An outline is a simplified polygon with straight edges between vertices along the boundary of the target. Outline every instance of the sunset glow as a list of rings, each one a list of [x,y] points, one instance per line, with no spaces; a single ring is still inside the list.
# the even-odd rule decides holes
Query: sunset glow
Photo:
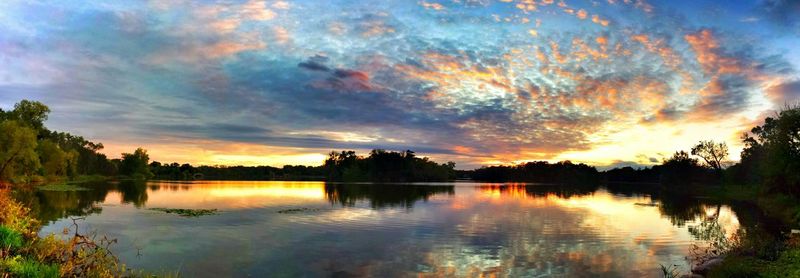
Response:
[[[438,161],[455,161],[459,169],[536,160],[583,162],[602,167],[657,164],[677,150],[687,150],[700,139],[727,142],[733,160],[740,158],[741,134],[785,104],[800,100],[800,47],[800,16],[784,16],[800,8],[794,1],[758,1],[721,4],[715,1],[610,0],[606,1],[456,0],[325,1],[251,0],[219,1],[130,1],[92,2],[11,0],[0,3],[0,105],[4,110],[24,98],[48,103],[52,110],[47,126],[103,143],[110,158],[142,146],[149,150],[151,160],[209,165],[320,165],[330,150],[352,149],[363,153],[371,149],[410,150]]]

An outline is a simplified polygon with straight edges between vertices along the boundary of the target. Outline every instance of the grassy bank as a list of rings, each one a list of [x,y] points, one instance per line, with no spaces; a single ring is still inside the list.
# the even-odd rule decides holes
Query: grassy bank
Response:
[[[124,276],[126,272],[125,268],[107,248],[115,241],[104,239],[97,240],[93,237],[79,234],[74,231],[78,227],[64,233],[72,235],[68,240],[64,240],[54,235],[43,237],[37,236],[41,224],[29,215],[29,210],[11,197],[10,190],[0,190],[0,218],[0,273],[6,277],[115,277]]]
[[[756,256],[748,255],[734,255],[727,257],[721,265],[714,269],[709,273],[708,277],[760,277],[771,278],[800,277],[800,246],[791,246],[786,250],[779,253],[777,258],[773,260],[763,259]]]
[[[800,234],[786,234],[775,237],[769,236],[754,231],[749,233],[740,232],[733,240],[732,248],[725,252],[726,256],[723,262],[708,273],[707,277],[800,277]],[[765,216],[779,221],[788,227],[796,229],[800,226],[800,200],[781,194],[767,194],[761,191],[757,186],[727,185],[705,191],[704,195],[723,203],[744,202],[752,204],[759,208]]]
[[[723,203],[738,202],[745,202],[755,205],[764,212],[765,216],[779,220],[788,226],[796,229],[800,228],[800,200],[784,194],[771,194],[763,192],[759,187],[743,185],[726,185],[724,186],[711,188],[703,191],[702,195],[707,196],[715,200]]]
[[[97,236],[93,234],[87,235],[78,233],[78,220],[73,220],[73,225],[64,230],[63,235],[55,235],[39,236],[40,223],[30,215],[30,210],[12,198],[10,189],[0,189],[0,237],[0,278],[25,277],[156,277],[156,275],[131,270],[126,268],[111,251],[109,247],[114,244],[117,240]],[[164,276],[178,276],[172,273]]]

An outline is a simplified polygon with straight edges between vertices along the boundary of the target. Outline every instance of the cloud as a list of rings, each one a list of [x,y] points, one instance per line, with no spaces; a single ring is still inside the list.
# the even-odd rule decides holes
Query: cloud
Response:
[[[794,0],[767,0],[763,1],[759,1],[759,5],[756,10],[772,22],[790,32],[800,33],[800,19],[797,15],[800,11],[800,1]]]
[[[653,166],[651,165],[643,164],[633,161],[628,161],[616,160],[609,164],[605,165],[598,165],[598,170],[601,171],[612,170],[610,169],[629,167],[636,169],[641,169]],[[655,163],[660,162],[657,160],[655,161],[650,161]]]
[[[532,159],[552,159],[563,153],[587,151],[612,142],[613,134],[633,128],[694,123],[713,125],[716,119],[754,114],[764,107],[764,98],[776,102],[796,98],[792,67],[774,50],[711,22],[697,25],[642,1],[583,3],[504,1],[387,1],[380,4],[344,1],[329,5],[297,1],[250,1],[234,3],[214,1],[181,5],[122,3],[117,5],[15,4],[1,18],[0,58],[6,67],[0,68],[0,101],[8,104],[25,97],[40,99],[54,106],[53,127],[113,142],[141,140],[143,145],[169,140],[211,140],[292,148],[390,148],[411,149],[458,160],[461,164],[504,163]],[[70,12],[72,20],[56,17],[32,21],[29,13]]]
[[[352,78],[357,79],[363,81],[369,81],[369,76],[367,73],[359,71],[343,69],[336,69],[333,74],[337,77],[340,78]]]
[[[302,62],[298,63],[299,67],[314,71],[330,71],[330,68],[329,68],[323,64],[313,61],[305,61],[307,62]]]
[[[795,105],[800,103],[800,80],[787,80],[773,87],[768,90],[768,96],[772,102],[779,106],[786,105]]]

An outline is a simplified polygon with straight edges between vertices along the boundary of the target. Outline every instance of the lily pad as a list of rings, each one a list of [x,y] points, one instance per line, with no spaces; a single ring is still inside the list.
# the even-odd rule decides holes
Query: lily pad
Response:
[[[319,211],[319,209],[314,209],[308,208],[302,207],[304,208],[297,208],[287,209],[276,211],[279,213],[297,213],[304,212]]]
[[[197,217],[207,215],[213,215],[219,212],[217,209],[189,209],[167,208],[150,208],[147,210],[158,211],[170,214],[177,214],[183,217]]]

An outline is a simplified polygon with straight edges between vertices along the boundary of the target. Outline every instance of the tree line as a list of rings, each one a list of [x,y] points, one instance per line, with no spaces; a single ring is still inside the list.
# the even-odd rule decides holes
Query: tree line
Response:
[[[354,151],[331,152],[321,166],[285,166],[281,168],[268,166],[194,166],[187,164],[151,162],[147,150],[140,148],[130,153],[123,153],[121,159],[109,159],[101,152],[103,145],[72,134],[48,130],[44,124],[50,112],[49,107],[37,101],[22,100],[9,111],[0,110],[0,182],[22,183],[76,178],[83,175],[119,176],[141,179],[153,178],[166,179],[310,180],[396,182],[448,181],[457,178],[468,178],[479,181],[502,182],[510,181],[571,184],[610,183],[656,183],[680,190],[703,184],[723,184],[727,183],[748,184],[762,188],[765,192],[787,194],[800,198],[800,107],[787,107],[742,136],[745,147],[742,152],[740,162],[725,167],[729,148],[723,143],[702,140],[688,152],[678,151],[659,165],[640,169],[626,167],[600,172],[593,166],[565,161],[554,163],[539,161],[503,166],[488,166],[468,171],[456,171],[454,162],[439,164],[408,150],[399,152],[374,149],[366,156],[360,156]]]
[[[764,194],[783,194],[800,199],[800,106],[785,107],[772,117],[767,117],[761,125],[754,127],[742,136],[743,148],[740,161],[729,165],[725,165],[729,152],[727,144],[710,141],[702,141],[691,148],[690,152],[678,151],[659,165],[640,169],[628,167],[613,169],[603,173],[606,182],[643,182],[658,183],[668,189],[681,190],[693,190],[705,185],[747,185],[757,189]]]
[[[523,182],[546,183],[554,183],[572,185],[577,185],[598,184],[602,178],[596,168],[582,163],[575,164],[570,161],[563,161],[555,163],[551,163],[544,161],[534,161],[508,166],[487,166],[464,173],[466,176],[474,180],[480,181],[497,182]]]
[[[374,149],[367,157],[359,156],[353,151],[330,152],[322,167],[328,181],[336,181],[408,182],[443,181],[453,180],[456,176],[455,163],[451,162],[440,164],[430,160],[426,157],[417,157],[415,153],[410,150],[399,152]]]
[[[106,155],[100,152],[104,147],[102,143],[91,142],[82,137],[68,133],[49,130],[44,124],[51,112],[49,107],[37,101],[23,100],[14,105],[14,109],[9,111],[0,110],[0,182],[11,183],[24,183],[73,179],[79,176],[91,175],[112,176],[118,175],[139,178],[147,178],[152,177],[148,167],[149,156],[145,150],[140,148],[131,153],[123,153],[121,159],[108,159]]]
[[[103,144],[89,141],[82,137],[63,132],[51,131],[44,126],[51,109],[38,101],[21,100],[11,111],[0,110],[0,183],[24,183],[66,180],[88,175],[111,176],[139,179],[209,179],[232,180],[300,180],[401,182],[428,181],[447,181],[455,178],[455,162],[439,164],[424,157],[418,157],[410,150],[398,152],[375,149],[366,157],[356,155],[354,151],[331,152],[322,166],[296,166],[286,165],[281,168],[268,166],[193,166],[189,164],[151,162],[146,149],[139,148],[130,153],[123,153],[120,159],[110,159],[102,152]]]
[[[355,151],[347,150],[329,153],[328,158],[319,166],[297,166],[287,165],[280,168],[269,166],[196,166],[176,163],[166,164],[155,162],[149,163],[149,169],[155,178],[162,179],[206,179],[229,180],[319,180],[349,182],[413,182],[436,181],[447,181],[455,179],[455,162],[439,164],[430,160],[426,157],[417,157],[413,151],[409,150],[399,152],[380,149],[374,149],[366,156],[359,156]]]
[[[74,177],[78,175],[103,174],[110,174],[116,171],[104,154],[97,152],[103,148],[102,144],[90,142],[82,137],[60,132],[48,130],[44,125],[50,111],[48,107],[40,102],[24,100],[15,105],[13,110],[7,111],[0,110],[0,182],[27,182],[65,177]]]
[[[218,180],[323,180],[325,177],[325,172],[321,166],[300,166],[287,165],[282,167],[262,166],[195,166],[188,164],[180,164],[176,162],[170,163],[163,163],[156,161],[149,164],[149,168],[155,179],[174,180],[190,180],[195,179]]]

